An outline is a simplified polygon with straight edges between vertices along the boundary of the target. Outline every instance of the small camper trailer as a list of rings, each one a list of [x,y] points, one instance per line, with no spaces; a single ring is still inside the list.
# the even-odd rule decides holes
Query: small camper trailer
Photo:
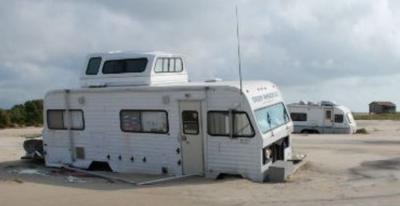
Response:
[[[357,128],[356,123],[351,112],[347,107],[340,105],[334,103],[329,101],[323,101],[319,103],[307,102],[301,101],[298,103],[287,104],[290,114],[291,118],[294,124],[294,133],[339,133],[352,134],[356,132]]]
[[[153,174],[165,174],[178,176],[196,174],[215,178],[221,174],[238,174],[255,181],[264,181],[270,165],[279,160],[286,161],[292,158],[292,148],[290,136],[293,126],[279,90],[275,84],[265,81],[244,81],[241,89],[239,82],[210,81],[204,82],[189,82],[182,58],[176,55],[155,52],[150,53],[112,52],[94,54],[89,56],[81,77],[81,88],[77,89],[57,90],[48,92],[44,101],[44,114],[45,124],[43,134],[46,165],[56,167],[67,165],[85,169],[96,163],[108,164],[113,171]]]

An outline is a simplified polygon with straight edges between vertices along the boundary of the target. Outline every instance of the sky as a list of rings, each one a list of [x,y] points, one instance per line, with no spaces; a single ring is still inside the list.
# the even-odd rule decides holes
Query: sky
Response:
[[[368,103],[377,100],[385,100],[400,104],[400,0],[338,0],[332,1],[310,0],[170,0],[145,0],[141,1],[127,0],[114,1],[104,0],[72,0],[66,1],[44,0],[0,0],[0,107],[7,108],[30,99],[42,98],[48,90],[79,87],[79,74],[85,66],[85,58],[88,53],[119,50],[148,51],[156,50],[182,54],[191,80],[196,81],[217,78],[225,80],[238,80],[236,40],[235,4],[239,6],[239,15],[243,76],[243,80],[268,80],[278,84],[287,103],[303,100],[308,101],[331,100],[349,107],[355,111],[363,112],[368,110]]]

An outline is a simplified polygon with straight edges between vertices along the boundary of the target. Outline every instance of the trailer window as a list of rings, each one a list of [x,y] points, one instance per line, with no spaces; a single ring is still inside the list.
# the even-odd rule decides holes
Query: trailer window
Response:
[[[130,73],[138,73],[143,72],[146,68],[146,67],[148,60],[145,58],[138,58],[136,59],[132,59],[112,60],[106,61],[104,64],[102,72],[105,74],[111,74]]]
[[[230,116],[228,111],[209,111],[208,114],[208,131],[209,135],[216,136],[230,136],[232,132],[233,137],[253,137],[255,133],[247,114],[245,112],[241,112],[233,111],[232,114],[232,120],[228,117]],[[230,130],[232,124],[233,128]]]
[[[325,117],[327,120],[331,120],[332,118],[332,112],[329,110],[328,109],[325,113]]]
[[[182,72],[183,70],[183,63],[181,58],[176,58],[175,61],[175,72]]]
[[[157,73],[167,73],[178,72],[182,72],[183,70],[183,63],[181,58],[158,58],[156,62],[156,64],[154,70]]]
[[[120,118],[121,130],[125,132],[151,133],[168,133],[168,128],[167,111],[161,111],[127,110],[122,110],[120,113]]]
[[[89,61],[87,66],[86,75],[97,75],[97,73],[98,73],[101,62],[101,57],[91,57]]]
[[[199,125],[198,112],[196,111],[183,111],[182,114],[183,134],[191,134],[195,135],[199,134]]]
[[[163,67],[162,72],[168,72],[169,70],[169,59],[167,58],[163,58]]]
[[[351,124],[354,120],[353,115],[351,113],[347,113],[346,116],[348,120],[349,123]]]
[[[344,117],[342,114],[335,114],[335,123],[343,123]]]
[[[65,110],[48,110],[47,113],[47,124],[49,129],[60,130],[64,130],[70,127],[67,125],[69,125],[68,116]],[[70,110],[70,112],[72,124],[70,128],[73,130],[83,130],[85,126],[84,123],[84,115],[82,110]]]
[[[307,121],[307,114],[305,113],[290,113],[290,114],[292,121]]]
[[[265,107],[257,110],[255,112],[257,122],[260,128],[263,133],[266,133],[289,122],[289,119],[288,114],[285,107],[283,103],[279,103],[274,105]]]

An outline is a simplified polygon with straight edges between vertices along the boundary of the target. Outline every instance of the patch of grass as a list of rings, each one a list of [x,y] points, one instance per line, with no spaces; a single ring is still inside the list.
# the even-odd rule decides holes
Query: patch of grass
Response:
[[[393,120],[400,121],[400,113],[381,114],[374,114],[358,113],[354,113],[353,115],[355,120]]]
[[[24,181],[20,179],[16,178],[13,180],[13,181],[20,184],[24,183]]]

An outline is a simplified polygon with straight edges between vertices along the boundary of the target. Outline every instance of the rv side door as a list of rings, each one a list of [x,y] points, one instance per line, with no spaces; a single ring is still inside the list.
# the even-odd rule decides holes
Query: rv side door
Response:
[[[181,134],[182,159],[183,167],[183,174],[187,175],[196,174],[203,174],[203,133],[201,125],[202,120],[201,113],[201,103],[193,101],[184,101],[180,102],[180,106]]]

